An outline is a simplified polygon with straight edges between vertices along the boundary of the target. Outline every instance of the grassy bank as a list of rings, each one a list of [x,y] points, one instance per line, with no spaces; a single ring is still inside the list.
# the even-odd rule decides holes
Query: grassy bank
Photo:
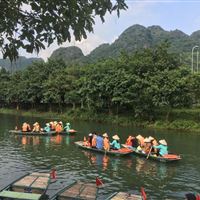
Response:
[[[134,117],[128,116],[121,116],[101,114],[97,114],[83,111],[78,109],[76,110],[68,110],[70,111],[64,113],[48,112],[39,112],[35,110],[28,110],[30,111],[22,110],[18,111],[13,109],[7,109],[3,108],[5,109],[0,109],[0,113],[5,114],[19,115],[23,116],[32,117],[39,117],[46,118],[54,120],[55,119],[60,119],[66,121],[76,120],[87,121],[93,121],[103,123],[117,124],[119,125],[126,126],[128,125],[142,127],[158,129],[162,129],[179,130],[191,132],[199,132],[200,134],[200,124],[198,121],[200,117],[200,109],[175,110],[174,110],[170,113],[170,117],[168,121],[164,120],[164,112],[160,113],[160,119],[158,119],[153,122],[135,120]]]

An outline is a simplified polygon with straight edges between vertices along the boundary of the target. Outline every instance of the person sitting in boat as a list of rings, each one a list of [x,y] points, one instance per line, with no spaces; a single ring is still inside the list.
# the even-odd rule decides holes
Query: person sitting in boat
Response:
[[[97,142],[96,141],[97,137],[96,133],[93,133],[92,144],[92,148],[96,148]]]
[[[96,148],[99,149],[103,149],[103,139],[101,135],[99,133],[96,139]]]
[[[63,129],[62,127],[62,123],[60,122],[59,121],[56,125],[55,130],[57,133],[61,133]]]
[[[29,124],[25,122],[24,122],[22,126],[22,132],[30,132],[31,130],[31,128]]]
[[[132,143],[133,137],[130,135],[127,139],[125,144],[129,146],[132,146]]]
[[[144,137],[140,135],[137,135],[136,137],[138,144],[137,149],[138,151],[142,151],[142,149],[144,146]]]
[[[103,136],[104,137],[103,142],[103,146],[105,151],[109,151],[110,149],[110,143],[109,138],[107,133],[104,133]]]
[[[89,133],[88,138],[88,146],[92,147],[92,143],[93,135],[92,133]]]
[[[158,149],[158,155],[163,156],[167,154],[168,154],[168,149],[167,142],[163,139],[164,140],[159,140],[160,145],[156,146],[153,146],[153,148]]]
[[[47,122],[46,125],[43,130],[45,131],[43,132],[50,132],[51,131],[50,126],[49,122],[48,124]]]
[[[143,149],[144,153],[148,154],[151,150],[152,149],[151,140],[149,138],[145,138],[144,141],[144,145]]]
[[[110,143],[111,147],[111,149],[118,150],[122,147],[121,146],[119,142],[120,139],[118,135],[115,135],[112,137],[113,139],[112,143]]]
[[[64,129],[67,133],[71,128],[71,126],[69,122],[67,122],[64,128]]]
[[[151,152],[157,154],[158,150],[158,149],[152,147],[154,146],[158,146],[158,142],[157,141],[154,137],[150,136],[149,137],[150,141],[151,139],[151,144],[152,148]]]
[[[51,131],[54,131],[55,130],[54,123],[52,120],[50,123],[49,121]]]
[[[40,126],[38,122],[35,122],[33,125],[32,133],[33,132],[40,132]]]

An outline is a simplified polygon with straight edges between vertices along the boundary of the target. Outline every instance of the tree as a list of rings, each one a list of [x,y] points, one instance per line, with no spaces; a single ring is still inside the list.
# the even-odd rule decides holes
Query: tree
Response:
[[[83,38],[87,38],[87,32],[92,32],[95,22],[94,20],[95,16],[99,16],[104,23],[104,17],[107,12],[111,13],[116,10],[119,15],[120,10],[128,8],[124,0],[115,0],[114,2],[111,0],[62,0],[64,1],[56,0],[14,0],[10,1],[2,0],[0,3],[1,12],[0,19],[0,45],[4,58],[8,58],[12,61],[18,57],[18,52],[20,48],[24,49],[31,54],[34,50],[38,53],[41,49],[45,49],[45,44],[50,45],[55,41],[59,44],[71,40],[71,35],[74,35],[76,40],[80,40]]]

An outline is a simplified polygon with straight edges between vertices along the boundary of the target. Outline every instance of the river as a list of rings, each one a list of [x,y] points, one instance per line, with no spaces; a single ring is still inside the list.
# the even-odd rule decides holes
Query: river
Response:
[[[71,183],[75,180],[80,180],[94,182],[97,175],[104,181],[104,186],[99,191],[98,199],[104,199],[114,192],[119,191],[123,191],[139,193],[140,187],[144,187],[149,199],[154,199],[158,200],[171,199],[177,200],[184,199],[184,194],[188,192],[200,192],[200,135],[192,133],[184,133],[176,131],[169,131],[145,129],[132,127],[122,127],[106,124],[90,122],[85,122],[75,121],[71,122],[72,128],[78,130],[77,136],[66,136],[46,137],[30,136],[26,137],[10,135],[7,130],[13,129],[16,125],[21,125],[25,120],[32,124],[37,120],[40,124],[44,124],[51,119],[33,118],[10,115],[0,114],[0,188],[1,188],[24,173],[36,171],[48,172],[54,166],[57,170],[57,181],[49,186],[48,194],[51,195],[63,187]],[[110,135],[118,134],[123,143],[129,134],[135,135],[140,134],[146,136],[150,135],[156,138],[160,139],[164,138],[168,142],[170,151],[182,155],[182,160],[177,163],[160,163],[142,158],[133,155],[126,157],[120,157],[108,156],[79,149],[74,144],[75,141],[82,140],[84,136],[93,131],[102,133],[106,132]]]

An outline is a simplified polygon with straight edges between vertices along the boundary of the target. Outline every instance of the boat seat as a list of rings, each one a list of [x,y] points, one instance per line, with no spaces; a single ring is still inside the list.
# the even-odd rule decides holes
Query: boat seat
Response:
[[[5,190],[1,192],[0,193],[0,197],[11,198],[15,199],[34,200],[39,200],[41,196],[41,194],[25,193],[11,191],[7,191]]]

